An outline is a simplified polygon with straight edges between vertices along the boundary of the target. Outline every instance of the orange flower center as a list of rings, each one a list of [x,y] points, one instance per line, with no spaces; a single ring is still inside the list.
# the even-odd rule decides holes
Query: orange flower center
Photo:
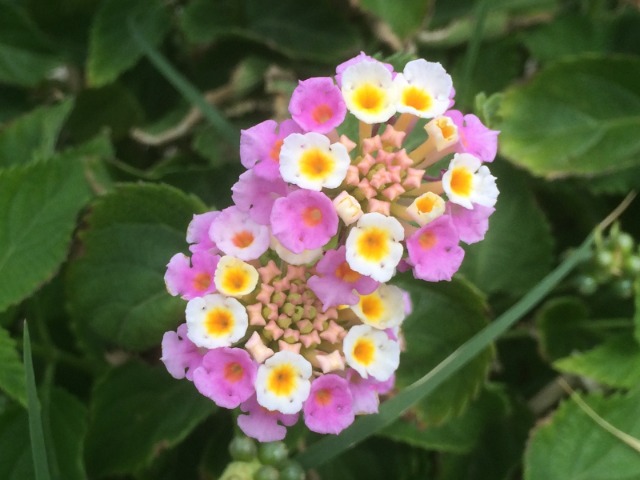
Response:
[[[274,162],[279,163],[280,152],[284,141],[283,139],[280,139],[275,141],[273,146],[269,154],[270,157]]]
[[[431,107],[432,103],[432,98],[428,93],[421,89],[414,86],[410,86],[405,88],[402,95],[402,102],[407,106],[419,111],[423,111],[427,110]]]
[[[426,231],[420,235],[419,240],[420,247],[424,250],[428,250],[434,247],[437,243],[437,238],[434,233],[430,231]]]
[[[232,313],[224,308],[216,308],[208,312],[205,324],[207,332],[214,336],[219,337],[228,335],[233,330],[234,322]]]
[[[331,391],[327,389],[321,389],[315,393],[315,397],[316,403],[320,405],[321,406],[325,406],[331,403],[332,395]]]
[[[361,274],[352,270],[349,265],[348,262],[344,261],[337,268],[335,272],[335,276],[340,279],[346,282],[351,283],[358,281],[361,276]]]
[[[320,209],[316,207],[308,207],[304,209],[302,215],[303,223],[307,226],[314,227],[321,223],[323,217]]]
[[[329,105],[325,104],[320,104],[314,108],[311,115],[314,121],[319,124],[322,124],[326,122],[331,119],[333,115],[333,111]]]
[[[241,380],[244,376],[244,369],[239,363],[235,362],[231,362],[225,365],[223,374],[225,379],[226,380],[232,383],[235,383]]]
[[[251,245],[254,241],[254,235],[250,231],[244,230],[236,233],[232,238],[232,242],[236,247],[241,248],[246,248]]]
[[[467,168],[463,167],[457,167],[452,170],[451,181],[451,189],[458,195],[462,196],[467,197],[471,194],[472,188],[473,175]]]
[[[361,338],[356,341],[356,343],[354,346],[352,354],[356,361],[361,364],[366,366],[372,363],[374,359],[375,353],[375,347],[370,339]]]
[[[200,291],[204,291],[210,287],[211,283],[211,276],[206,273],[202,272],[197,274],[196,274],[193,280],[192,284],[194,289]]]

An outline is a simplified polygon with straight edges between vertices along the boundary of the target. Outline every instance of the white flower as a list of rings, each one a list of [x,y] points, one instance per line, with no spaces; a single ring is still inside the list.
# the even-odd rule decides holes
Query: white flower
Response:
[[[214,276],[214,281],[217,291],[225,295],[237,297],[249,294],[254,290],[257,284],[259,276],[257,270],[251,265],[235,257],[226,255],[219,260]]]
[[[352,196],[345,191],[342,191],[333,201],[337,214],[343,221],[345,225],[349,225],[357,221],[363,214],[362,208],[359,202]]]
[[[444,214],[445,208],[445,201],[441,196],[432,192],[428,192],[417,197],[409,207],[407,207],[407,212],[413,220],[421,226],[423,226]]]
[[[345,146],[340,143],[331,144],[329,139],[325,136],[315,132],[309,132],[304,134],[294,133],[284,139],[280,152],[280,172],[284,180],[297,186],[311,190],[319,191],[323,188],[337,188],[345,178],[350,161],[349,155]]]
[[[448,108],[453,85],[452,80],[440,63],[428,62],[422,58],[407,63],[402,73],[397,74],[394,80],[394,84],[398,91],[398,101],[397,108],[398,112],[409,113],[422,118],[431,118],[443,114]]]
[[[443,188],[448,197],[451,202],[458,204],[468,209],[472,209],[474,203],[489,207],[491,207],[495,205],[499,193],[495,181],[495,177],[491,175],[488,168],[482,164],[481,160],[470,154],[462,153],[454,154],[448,169],[443,176],[442,181]]]
[[[355,314],[361,319],[363,323],[382,330],[399,326],[405,318],[404,307],[405,300],[403,290],[396,286],[385,284],[381,284],[377,290],[367,295],[361,295],[357,304],[350,307]]]
[[[381,62],[364,60],[348,67],[342,74],[341,81],[341,90],[348,109],[358,119],[369,124],[385,122],[396,113],[396,90],[391,74]]]
[[[397,219],[374,212],[364,214],[350,231],[346,241],[346,259],[351,269],[357,272],[371,277],[380,282],[386,282],[394,275],[395,269],[403,254],[403,248],[400,242],[404,239],[404,229]]]
[[[212,294],[202,297],[197,297],[189,301],[186,308],[187,336],[197,346],[211,349],[221,347],[229,346],[241,339],[245,335],[248,325],[248,315],[245,308],[238,300],[218,294]]]
[[[343,341],[343,351],[347,364],[356,371],[364,378],[371,376],[380,381],[384,381],[390,378],[397,368],[399,364],[400,349],[398,343],[390,339],[384,331],[375,329],[368,325],[356,325],[350,329]]]
[[[265,361],[258,369],[255,384],[258,404],[272,411],[276,410],[282,413],[289,414],[297,413],[302,407],[310,392],[310,379],[312,371],[312,366],[305,358],[298,354],[288,351],[279,351]]]

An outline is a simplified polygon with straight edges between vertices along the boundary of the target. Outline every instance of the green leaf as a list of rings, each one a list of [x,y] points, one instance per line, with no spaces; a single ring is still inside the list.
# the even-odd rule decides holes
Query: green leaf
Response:
[[[85,89],[77,97],[75,107],[70,115],[67,127],[74,139],[78,141],[84,141],[98,134],[107,127],[114,141],[126,136],[131,128],[143,120],[144,113],[140,104],[133,94],[125,87],[117,83],[98,89]]]
[[[204,43],[211,42],[225,36],[236,35],[262,43],[296,60],[309,60],[327,62],[343,61],[357,53],[361,45],[361,41],[353,24],[347,20],[343,13],[325,0],[310,2],[300,2],[296,0],[281,0],[277,2],[265,2],[261,0],[221,0],[214,2],[206,0],[196,0],[186,6],[182,19],[182,27],[188,39],[195,43]]]
[[[497,182],[500,192],[495,213],[489,218],[489,229],[483,241],[465,247],[466,253],[460,272],[485,292],[491,294],[499,292],[519,296],[528,290],[550,271],[553,254],[553,240],[547,220],[537,204],[525,175],[498,162],[494,162],[490,168],[492,173],[497,176]]]
[[[540,344],[541,353],[549,360],[555,360],[569,355],[576,350],[581,351],[594,347],[604,336],[597,328],[595,324],[588,319],[588,310],[583,300],[577,297],[566,296],[552,299],[544,304],[536,314],[535,320]]]
[[[401,388],[417,380],[427,371],[433,368],[452,351],[482,329],[487,324],[486,305],[477,291],[464,281],[456,280],[449,282],[431,283],[405,278],[397,283],[412,294],[413,312],[403,323],[403,334],[406,345],[405,350],[401,355],[400,366],[396,374],[397,385]],[[458,373],[447,380],[427,401],[420,403],[415,413],[419,421],[428,424],[439,423],[452,416],[456,416],[462,413],[472,398],[477,394],[484,382],[491,357],[491,350],[489,349],[477,357]]]
[[[480,400],[484,400],[484,406],[481,429],[477,434],[477,442],[475,448],[465,455],[446,453],[441,456],[441,473],[438,477],[439,480],[457,480],[461,479],[470,480],[506,480],[515,478],[513,473],[521,463],[524,450],[529,431],[533,424],[533,416],[524,402],[510,398],[504,388],[494,384],[489,384],[487,391]]]
[[[142,55],[142,51],[130,35],[128,25],[129,19],[134,19],[143,35],[154,45],[160,43],[170,27],[169,17],[164,3],[160,0],[106,0],[95,16],[91,31],[89,46],[89,57],[87,63],[87,75],[89,84],[94,87],[100,87],[112,82],[122,73],[135,65]]]
[[[143,350],[159,344],[164,332],[175,327],[184,317],[185,302],[167,293],[163,278],[169,259],[176,253],[186,249],[186,228],[194,213],[203,211],[204,207],[199,201],[171,187],[163,185],[138,184],[122,186],[97,201],[89,219],[89,228],[82,236],[85,254],[71,265],[68,294],[70,312],[76,329],[87,346],[104,347],[104,342],[134,350]]]
[[[501,130],[500,151],[506,158],[538,175],[553,176],[580,175],[596,175],[639,165],[640,138],[637,134],[640,124],[640,83],[636,81],[640,74],[640,58],[617,56],[567,59],[549,66],[538,74],[527,84],[514,87],[505,93],[498,113],[500,119],[493,127]]]
[[[554,362],[553,366],[564,372],[587,377],[608,386],[622,388],[632,388],[640,384],[640,346],[630,335],[624,334],[612,338],[603,344],[584,353],[577,353]]]
[[[168,375],[163,367],[151,367],[137,363],[129,363],[110,371],[95,387],[91,408],[91,420],[86,441],[86,451],[87,467],[92,477],[129,473],[148,465],[164,450],[170,448],[180,442],[208,415],[213,411],[213,403],[198,393],[192,383],[185,381],[177,381]]]
[[[11,397],[19,402],[22,406],[26,406],[25,371],[16,349],[16,343],[5,329],[0,328],[0,364],[2,367],[0,370],[0,389]]]
[[[7,2],[0,2],[0,83],[29,87],[33,87],[43,80],[56,67],[62,63],[60,57],[51,51],[49,42],[23,10]]]
[[[49,158],[54,152],[57,139],[61,129],[70,111],[73,104],[72,100],[66,100],[54,106],[48,107],[40,107],[20,117],[0,130],[0,167],[24,164],[37,160]]]
[[[84,175],[82,162],[78,161],[52,161],[0,170],[0,211],[5,212],[0,221],[0,311],[24,299],[55,274],[61,263],[65,260],[75,226],[77,214],[87,201],[90,195]]]
[[[421,28],[425,22],[428,8],[428,4],[422,0],[413,0],[398,2],[391,2],[383,0],[360,0],[360,5],[363,9],[372,13],[384,22],[388,24],[393,32],[401,38],[406,38],[417,32]]]
[[[51,402],[47,405],[43,405],[49,412],[51,440],[47,445],[50,459],[55,458],[57,478],[68,480],[82,480],[87,478],[83,463],[83,443],[87,425],[87,409],[78,399],[61,389],[55,387],[50,396]],[[0,418],[0,477],[4,480],[31,480],[36,478],[33,466],[29,436],[27,413],[25,409],[9,408]]]
[[[403,417],[381,432],[381,434],[396,441],[403,442],[415,447],[426,449],[460,454],[472,451],[476,445],[489,419],[504,416],[508,408],[508,400],[504,394],[496,389],[489,388],[482,391],[478,398],[472,401],[464,413],[460,416],[449,420],[441,425],[431,425],[423,423],[419,419],[420,415]],[[420,410],[421,405],[415,409]]]
[[[536,59],[543,62],[548,62],[561,59],[563,57],[589,52],[594,53],[603,53],[607,50],[608,38],[600,22],[596,23],[588,16],[572,14],[556,18],[551,22],[543,24],[539,27],[529,32],[523,32],[523,39],[525,45]]]
[[[616,480],[640,478],[639,453],[600,427],[573,401],[567,399],[553,415],[550,420],[534,431],[525,456],[525,480]],[[606,398],[596,394],[583,397],[584,401],[600,416],[615,427],[636,438],[640,437],[640,389],[626,395],[613,395]]]
[[[35,479],[33,463],[30,445],[27,413],[25,409],[16,406],[12,406],[0,415],[0,477],[4,480],[30,480]]]

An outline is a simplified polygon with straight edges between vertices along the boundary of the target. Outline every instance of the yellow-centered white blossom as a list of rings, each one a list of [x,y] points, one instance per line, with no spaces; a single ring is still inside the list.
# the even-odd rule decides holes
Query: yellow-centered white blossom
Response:
[[[259,275],[255,267],[233,256],[225,255],[219,261],[214,276],[214,281],[217,291],[222,294],[235,297],[243,296],[252,292],[255,288],[259,279]]]
[[[407,212],[412,219],[421,226],[423,226],[444,214],[445,208],[445,201],[441,196],[432,192],[428,192],[417,197],[407,209]]]
[[[340,143],[333,143],[324,135],[314,132],[309,132],[304,134],[296,133],[291,134],[284,139],[280,152],[280,172],[284,180],[305,189],[319,191],[323,188],[337,188],[345,178],[350,161],[349,155],[345,146]]]
[[[297,413],[302,407],[310,392],[310,379],[312,371],[312,366],[305,358],[298,354],[288,351],[279,351],[269,358],[258,368],[255,385],[258,404],[272,411],[276,410],[282,413],[289,414]]]
[[[343,351],[346,363],[364,378],[371,376],[377,380],[382,381],[388,380],[398,367],[400,352],[399,344],[389,338],[386,332],[374,328],[368,325],[356,325],[351,328],[343,340]]]
[[[212,294],[202,297],[196,297],[188,302],[186,309],[187,337],[197,346],[211,349],[221,347],[229,346],[238,341],[245,335],[248,325],[248,315],[246,309],[238,300],[218,294]]]
[[[346,259],[351,269],[363,275],[367,275],[380,282],[385,282],[391,279],[403,253],[403,248],[400,242],[404,239],[404,229],[397,219],[375,212],[363,215],[349,233],[346,242]]]
[[[452,80],[440,63],[427,61],[423,59],[418,59],[407,63],[402,73],[397,74],[393,80],[398,92],[397,112],[413,114],[421,118],[431,118],[443,114],[448,108],[453,86]]]
[[[375,328],[382,330],[399,326],[405,318],[404,305],[404,298],[403,291],[394,285],[382,284],[375,291],[367,295],[361,295],[357,304],[350,307],[355,314],[366,324]]]
[[[390,72],[380,62],[364,60],[346,68],[341,77],[341,90],[348,110],[358,119],[369,124],[386,122],[396,113],[397,91]]]
[[[491,175],[489,169],[483,165],[481,161],[473,155],[464,153],[456,153],[450,163],[449,167],[442,178],[442,186],[450,201],[469,209],[473,209],[473,204],[479,204],[484,206],[491,207],[495,205],[499,193],[495,181],[495,177]]]

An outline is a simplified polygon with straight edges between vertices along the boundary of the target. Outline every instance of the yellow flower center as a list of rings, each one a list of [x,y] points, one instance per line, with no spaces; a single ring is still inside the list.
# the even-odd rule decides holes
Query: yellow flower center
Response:
[[[299,164],[301,173],[306,177],[315,180],[320,180],[324,179],[333,172],[335,165],[335,160],[327,153],[317,148],[313,148],[304,152],[301,157]]]
[[[402,103],[407,106],[413,108],[418,111],[423,111],[427,110],[431,107],[432,103],[432,97],[428,93],[421,89],[415,86],[409,86],[403,90],[402,97]]]
[[[436,124],[441,131],[442,135],[444,139],[449,139],[453,137],[457,131],[457,127],[447,118],[442,118],[436,119]]]
[[[365,83],[356,89],[353,94],[353,102],[357,108],[372,113],[376,113],[383,109],[386,95],[383,89],[370,83]]]
[[[385,230],[375,227],[371,227],[361,234],[358,239],[356,247],[358,253],[368,261],[378,262],[387,256],[389,252],[389,245],[388,234]]]
[[[417,208],[420,213],[430,213],[435,205],[436,201],[436,195],[425,195],[416,200],[416,205]]]
[[[366,366],[370,365],[373,361],[375,356],[375,346],[373,343],[373,341],[367,338],[359,338],[355,343],[352,353],[353,358],[360,364]]]
[[[221,284],[223,293],[230,295],[235,293],[242,292],[249,287],[251,280],[249,273],[243,267],[229,267],[224,271]]]
[[[452,171],[450,185],[452,191],[456,194],[460,196],[466,197],[470,196],[472,189],[473,174],[465,167],[455,167]]]
[[[235,323],[232,312],[222,307],[217,307],[208,312],[205,324],[207,332],[214,337],[221,337],[229,335],[232,331]]]
[[[269,373],[266,384],[269,391],[277,396],[290,396],[295,390],[297,386],[297,371],[291,364],[283,364],[275,367]]]
[[[306,207],[302,213],[302,219],[304,224],[309,227],[314,227],[321,223],[323,217],[322,212],[319,208],[315,207]]]
[[[241,380],[244,376],[244,369],[239,363],[235,362],[231,362],[226,364],[223,371],[223,376],[228,382],[235,383]]]
[[[377,321],[383,315],[384,311],[384,305],[380,298],[374,294],[369,295],[361,296],[360,303],[360,307],[362,312],[369,320],[373,321]]]

